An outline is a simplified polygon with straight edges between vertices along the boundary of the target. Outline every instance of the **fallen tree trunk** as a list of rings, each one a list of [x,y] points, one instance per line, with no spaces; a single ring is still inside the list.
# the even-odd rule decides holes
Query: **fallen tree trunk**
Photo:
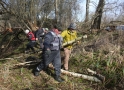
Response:
[[[86,75],[73,72],[68,71],[61,69],[61,73],[64,74],[68,75],[69,76],[79,77],[84,79],[97,82],[101,83],[102,82],[101,79],[97,78],[98,77]],[[40,62],[41,61],[38,62],[34,61],[36,62],[32,61],[28,61],[30,62],[26,62],[13,65],[16,66],[25,66],[34,65]],[[54,68],[52,64],[49,64],[49,68],[54,69]]]

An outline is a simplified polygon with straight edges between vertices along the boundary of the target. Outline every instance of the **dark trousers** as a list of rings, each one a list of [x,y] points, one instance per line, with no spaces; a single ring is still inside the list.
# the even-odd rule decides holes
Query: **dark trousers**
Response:
[[[43,61],[38,65],[36,69],[39,71],[40,71],[47,68],[50,63],[52,63],[53,64],[56,76],[60,76],[61,72],[61,61],[60,50],[56,50],[58,51],[51,51],[51,53],[49,54],[44,51],[43,54]]]
[[[27,45],[26,50],[30,50],[30,49],[34,52],[35,52],[34,47],[36,45],[36,41],[29,41],[29,43]]]
[[[40,44],[40,48],[43,49],[43,41],[42,37],[39,37],[38,39]]]

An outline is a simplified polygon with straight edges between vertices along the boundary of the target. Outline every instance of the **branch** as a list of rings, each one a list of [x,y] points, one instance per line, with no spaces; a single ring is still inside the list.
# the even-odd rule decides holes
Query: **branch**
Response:
[[[16,66],[22,66],[35,65],[37,63],[41,62],[39,61],[28,61],[30,62],[26,62],[13,65]],[[33,64],[32,65],[32,63],[33,63]]]
[[[14,60],[16,58],[16,59],[24,57],[22,56],[18,56],[18,57],[10,58],[6,58],[0,59],[0,61],[7,60]]]

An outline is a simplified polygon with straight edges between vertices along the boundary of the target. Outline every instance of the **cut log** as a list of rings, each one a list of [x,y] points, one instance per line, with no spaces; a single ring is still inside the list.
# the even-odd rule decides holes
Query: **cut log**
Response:
[[[69,76],[78,77],[88,80],[97,82],[101,83],[102,82],[101,79],[97,78],[98,77],[86,75],[73,72],[68,71],[61,69],[61,73],[64,74],[68,75]],[[38,62],[34,61],[36,62],[32,61],[28,61],[30,62],[26,62],[13,65],[16,66],[25,66],[34,65],[40,62],[41,61]],[[49,64],[49,68],[54,69],[53,65],[51,64]],[[88,70],[89,72],[89,69]],[[95,73],[94,72],[94,74],[95,74]]]
[[[61,73],[64,74],[71,76],[78,77],[80,77],[84,79],[92,81],[98,82],[102,83],[100,82],[102,81],[97,78],[93,76],[86,75],[73,72],[71,72],[61,69]]]
[[[103,82],[99,79],[93,76],[86,75],[73,72],[68,71],[61,69],[61,73],[64,74],[68,75],[69,76],[78,77],[88,80],[98,82],[102,83],[100,82]],[[49,68],[54,69],[53,65],[51,64],[49,64]]]
[[[77,41],[82,39],[82,37],[78,37],[77,39],[64,43],[63,43],[62,47],[63,45],[63,47],[69,44],[71,44]]]
[[[98,82],[102,83],[100,82],[102,82],[101,79],[97,78],[98,77],[86,75],[73,72],[71,72],[61,69],[61,73],[64,74],[65,74],[69,76],[78,77],[88,80]],[[49,68],[54,69],[53,65],[51,64],[49,64]]]
[[[95,71],[92,70],[88,68],[87,71],[90,72],[90,73],[98,78],[103,82],[105,81],[105,76],[104,76],[100,74]]]

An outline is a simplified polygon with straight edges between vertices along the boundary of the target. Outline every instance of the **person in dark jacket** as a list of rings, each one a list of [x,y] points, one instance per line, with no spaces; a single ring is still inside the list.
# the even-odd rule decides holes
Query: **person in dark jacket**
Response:
[[[25,29],[25,34],[27,35],[29,42],[26,46],[25,54],[26,53],[28,53],[30,49],[31,49],[34,54],[35,52],[34,46],[36,45],[36,39],[33,33],[34,32],[32,32],[27,29],[26,31]]]
[[[58,29],[56,28],[58,27],[55,27],[45,35],[43,45],[44,43],[43,54],[43,61],[35,68],[34,73],[35,76],[38,76],[41,70],[46,70],[46,69],[50,63],[52,63],[54,67],[55,73],[55,80],[57,80],[59,82],[63,82],[64,80],[60,77],[61,71],[61,60],[60,49],[62,45],[62,38],[60,34]]]
[[[36,42],[38,40],[40,45],[40,49],[43,49],[43,40],[45,35],[48,31],[48,28],[38,28],[36,32]]]

